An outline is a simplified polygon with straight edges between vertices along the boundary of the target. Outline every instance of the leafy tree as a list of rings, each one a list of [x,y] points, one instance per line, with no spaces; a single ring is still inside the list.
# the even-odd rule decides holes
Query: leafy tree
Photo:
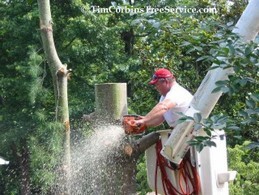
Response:
[[[258,185],[259,179],[258,175],[259,167],[258,158],[259,160],[258,152],[258,148],[253,151],[249,150],[249,144],[251,144],[251,142],[247,141],[240,145],[236,145],[236,146],[232,148],[228,148],[229,162],[229,168],[237,171],[237,178],[234,182],[230,184],[230,194],[235,194],[239,195],[244,194],[256,194],[258,191]]]

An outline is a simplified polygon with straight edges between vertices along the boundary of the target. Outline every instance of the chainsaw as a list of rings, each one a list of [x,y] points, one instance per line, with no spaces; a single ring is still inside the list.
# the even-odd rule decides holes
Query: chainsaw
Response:
[[[147,128],[145,124],[137,124],[135,120],[141,119],[141,116],[135,115],[124,115],[123,118],[122,123],[125,133],[125,134],[129,135],[136,134],[134,135],[138,134],[142,134],[146,129]]]

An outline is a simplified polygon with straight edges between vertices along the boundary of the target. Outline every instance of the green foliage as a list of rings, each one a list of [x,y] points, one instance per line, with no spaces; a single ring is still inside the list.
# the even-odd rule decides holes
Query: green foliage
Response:
[[[193,120],[195,123],[195,131],[203,127],[207,135],[207,139],[201,140],[196,139],[190,142],[193,145],[197,144],[198,147],[202,149],[202,145],[207,142],[208,139],[211,139],[211,131],[214,129],[222,129],[226,130],[230,139],[229,144],[234,145],[237,143],[242,143],[244,140],[249,139],[257,142],[259,138],[257,129],[259,112],[258,105],[258,64],[259,62],[258,43],[256,42],[245,43],[240,41],[239,37],[231,32],[233,26],[221,26],[223,30],[219,30],[216,35],[216,39],[213,42],[209,51],[211,55],[198,58],[197,61],[209,61],[214,64],[210,69],[220,68],[224,69],[229,68],[233,68],[234,74],[230,75],[228,80],[221,80],[215,83],[217,87],[211,92],[215,93],[220,91],[224,93],[223,97],[219,101],[219,103],[211,116],[201,122],[201,117],[197,115],[193,117],[183,117],[179,122],[189,119]],[[231,104],[226,103],[231,100]]]
[[[221,81],[216,82],[217,87],[213,90],[215,92],[220,90],[229,96],[224,95],[219,104],[221,112],[226,112],[232,119],[235,118],[235,125],[240,127],[242,131],[236,131],[232,133],[232,136],[238,137],[246,135],[245,137],[250,139],[254,141],[258,141],[258,132],[253,130],[258,124],[258,112],[259,114],[258,105],[258,65],[259,61],[258,54],[258,42],[252,42],[247,44],[240,42],[238,37],[234,34],[228,33],[227,43],[225,43],[224,38],[219,40],[220,46],[217,50],[213,49],[214,58],[213,62],[217,65],[214,67],[227,68],[233,68],[235,74],[229,76],[229,80]],[[231,100],[232,104],[225,104],[223,101],[227,102]],[[227,36],[219,33],[221,37]],[[223,58],[218,58],[215,56],[220,56]],[[226,128],[227,131],[231,129]]]
[[[244,7],[244,1],[235,1],[233,7],[228,11],[225,4],[227,0],[215,1],[205,1],[173,0],[163,1],[169,6],[178,6],[203,7],[212,6],[214,2],[219,10],[220,14],[167,14],[163,13],[153,14],[121,14],[115,13],[95,14],[90,11],[90,5],[98,5],[102,7],[107,7],[111,5],[111,1],[96,0],[89,3],[79,0],[74,2],[64,1],[52,1],[51,6],[55,44],[61,61],[67,64],[73,71],[68,90],[70,114],[72,131],[72,145],[79,137],[87,135],[89,128],[83,128],[80,119],[82,114],[94,111],[94,84],[108,82],[126,82],[128,87],[128,104],[131,113],[146,114],[158,100],[159,95],[152,87],[147,84],[155,68],[162,67],[167,67],[171,69],[180,83],[194,93],[201,82],[212,63],[222,67],[234,67],[237,76],[230,77],[230,81],[221,81],[217,83],[219,89],[228,94],[223,95],[214,111],[213,116],[203,121],[198,113],[193,119],[197,123],[194,129],[205,128],[209,138],[211,128],[223,128],[235,131],[228,131],[229,142],[233,145],[237,142],[241,143],[246,139],[258,141],[258,132],[256,128],[258,124],[258,54],[257,45],[253,43],[236,45],[236,37],[231,34],[230,26],[220,25],[229,21],[233,23],[241,14]],[[30,156],[30,165],[29,169],[32,188],[33,192],[47,193],[55,182],[55,172],[61,157],[63,133],[59,123],[54,122],[55,112],[55,104],[53,86],[48,65],[45,59],[39,32],[38,6],[35,1],[5,1],[0,3],[0,39],[1,61],[0,78],[0,140],[1,154],[11,162],[7,169],[1,168],[0,191],[10,194],[19,194],[20,166],[17,162],[14,147],[20,152],[23,147],[29,148]],[[146,183],[144,158],[138,165],[138,175],[139,191],[146,192],[150,190]],[[122,35],[130,32],[133,30],[132,52],[126,52],[126,42]],[[140,7],[149,5],[156,6],[165,6],[161,2],[156,0],[147,2],[137,1],[133,6]],[[197,137],[196,141],[203,145],[214,145],[205,139]],[[216,58],[221,55],[228,59],[224,63]],[[117,0],[117,5],[124,5],[121,1]],[[251,147],[256,148],[256,144],[251,143]],[[238,132],[236,125],[241,126]]]
[[[212,146],[216,147],[216,146],[215,142],[214,142],[210,140],[214,137],[212,136],[195,136],[195,138],[189,141],[188,142],[190,146],[195,146],[195,147],[198,152],[202,151],[203,148],[207,146],[211,147]]]
[[[63,125],[55,122],[53,123],[48,122],[37,129],[37,134],[30,136],[28,143],[30,150],[30,157],[32,160],[30,164],[30,167],[33,172],[31,172],[31,179],[32,185],[35,190],[39,190],[43,193],[47,193],[55,181],[55,180],[58,175],[59,162],[62,160],[62,151],[63,139],[62,141],[63,135]]]
[[[147,180],[146,161],[145,163],[146,160],[144,154],[139,160],[139,162],[137,166],[137,177],[136,175],[137,183],[137,188],[138,194],[143,195],[148,194],[146,193],[151,192],[151,190],[148,185]]]
[[[231,170],[235,170],[238,172],[237,177],[234,181],[235,182],[230,183],[230,194],[236,195],[249,194],[257,194],[257,193],[259,189],[259,162],[258,164],[259,156],[258,149],[254,150],[249,150],[248,148],[249,142],[244,142],[244,144],[242,145],[237,145],[233,148],[228,148],[228,155],[229,167]]]

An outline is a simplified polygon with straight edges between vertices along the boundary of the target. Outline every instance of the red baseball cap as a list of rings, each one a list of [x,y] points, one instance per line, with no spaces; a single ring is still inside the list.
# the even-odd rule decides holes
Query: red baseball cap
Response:
[[[174,77],[173,75],[168,69],[164,68],[159,68],[161,69],[157,69],[154,74],[151,81],[148,83],[152,85],[154,84],[161,78],[168,78],[172,77],[170,78]]]

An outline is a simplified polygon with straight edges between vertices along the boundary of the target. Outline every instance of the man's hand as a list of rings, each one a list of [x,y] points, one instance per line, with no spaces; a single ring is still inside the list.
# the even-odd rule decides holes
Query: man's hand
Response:
[[[134,121],[136,124],[136,126],[141,126],[146,125],[144,118],[145,117],[142,117],[139,119],[134,120]]]
[[[143,119],[143,117],[140,117],[140,119],[135,119],[131,118],[127,119],[124,119],[123,124],[124,129],[126,134],[139,134],[143,133],[146,129],[147,127]]]

